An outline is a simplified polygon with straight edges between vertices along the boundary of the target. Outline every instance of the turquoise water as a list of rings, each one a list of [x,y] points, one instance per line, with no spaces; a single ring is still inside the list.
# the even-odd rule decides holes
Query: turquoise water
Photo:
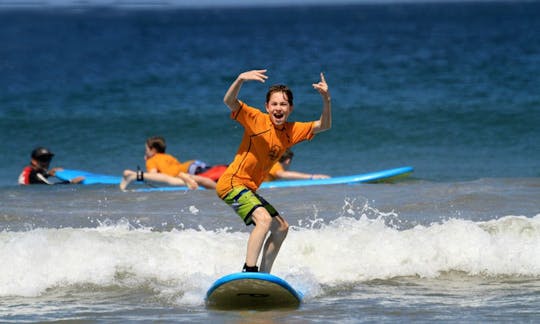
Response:
[[[0,10],[0,137],[4,151],[0,158],[0,257],[7,266],[0,271],[0,319],[15,322],[65,319],[112,321],[223,321],[354,322],[369,321],[530,322],[538,318],[540,306],[539,212],[540,110],[540,4],[533,2],[426,4],[181,10],[83,9]],[[168,152],[184,160],[197,158],[212,164],[229,163],[241,138],[241,128],[231,120],[221,98],[238,73],[252,68],[268,68],[268,84],[244,84],[240,98],[261,108],[269,83],[287,83],[295,93],[293,120],[311,120],[319,117],[322,102],[311,86],[324,71],[332,94],[334,128],[295,148],[294,170],[346,175],[411,165],[416,172],[397,183],[261,191],[294,226],[275,265],[275,272],[306,293],[305,304],[293,312],[233,313],[209,312],[204,306],[204,292],[216,278],[242,267],[247,231],[231,210],[210,191],[125,193],[113,186],[18,187],[16,180],[34,146],[45,145],[57,154],[52,165],[114,175],[143,164],[144,140],[151,135],[162,135],[168,140]]]

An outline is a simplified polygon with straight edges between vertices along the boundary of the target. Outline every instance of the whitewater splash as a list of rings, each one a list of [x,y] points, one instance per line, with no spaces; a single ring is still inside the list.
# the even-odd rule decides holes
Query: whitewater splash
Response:
[[[441,223],[401,230],[386,224],[383,218],[371,219],[364,215],[358,218],[343,216],[329,223],[312,228],[293,227],[274,266],[274,272],[315,296],[322,285],[329,286],[373,280],[407,276],[434,278],[446,272],[457,271],[473,276],[540,276],[540,215],[530,218],[522,216],[508,216],[485,222],[452,219]],[[228,273],[239,271],[243,261],[248,233],[234,232],[229,229],[207,230],[203,228],[158,232],[143,228],[134,228],[125,221],[115,225],[106,225],[96,228],[35,229],[27,232],[0,232],[0,257],[6,266],[0,268],[0,296],[37,296],[51,288],[75,285],[118,286],[135,287],[152,283],[164,290],[181,290],[183,303],[200,303],[207,288],[215,278]]]

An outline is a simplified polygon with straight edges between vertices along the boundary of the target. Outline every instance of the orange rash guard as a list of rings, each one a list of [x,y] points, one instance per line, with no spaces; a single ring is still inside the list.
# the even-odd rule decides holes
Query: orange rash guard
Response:
[[[271,167],[271,168],[269,172],[265,178],[264,181],[273,181],[277,179],[277,173],[278,173],[285,170],[284,169],[281,163],[277,162]]]
[[[187,170],[186,165],[182,164],[173,156],[169,154],[163,153],[157,153],[146,161],[146,169],[149,170],[156,169],[160,173],[166,174],[174,177],[178,176],[180,172],[186,172]]]
[[[270,119],[269,115],[240,101],[240,109],[231,113],[231,118],[240,123],[244,128],[244,133],[241,143],[233,161],[228,167],[224,174],[219,179],[216,189],[218,196],[222,198],[231,190],[235,187],[240,186],[244,186],[253,191],[256,191],[268,173],[271,168],[279,159],[286,149],[304,140],[310,140],[314,137],[313,128],[313,122],[287,122],[281,126],[274,126]]]

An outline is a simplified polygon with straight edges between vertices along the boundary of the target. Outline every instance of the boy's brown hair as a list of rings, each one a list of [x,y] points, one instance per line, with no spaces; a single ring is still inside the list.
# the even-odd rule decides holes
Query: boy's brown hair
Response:
[[[266,103],[268,103],[272,94],[276,92],[281,92],[285,94],[287,98],[288,103],[292,106],[293,106],[293,95],[292,90],[291,90],[285,85],[274,85],[269,88],[269,89],[266,95]]]
[[[289,149],[286,149],[286,150],[281,157],[280,156],[279,162],[283,163],[284,162],[288,159],[292,159],[294,155],[293,151]]]
[[[160,136],[154,136],[149,138],[148,138],[146,142],[147,146],[152,149],[152,148],[155,149],[157,153],[165,153],[166,149],[166,143],[164,138]]]

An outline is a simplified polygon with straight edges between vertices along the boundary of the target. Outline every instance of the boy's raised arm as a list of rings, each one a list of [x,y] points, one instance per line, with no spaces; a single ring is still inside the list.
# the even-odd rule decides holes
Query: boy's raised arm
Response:
[[[268,70],[264,69],[262,70],[253,70],[241,73],[230,86],[224,97],[224,102],[233,112],[239,109],[240,105],[238,101],[238,95],[241,87],[244,81],[258,81],[264,83],[267,78],[268,78],[265,73]]]
[[[317,83],[312,86],[321,94],[323,102],[323,110],[321,116],[319,120],[315,121],[314,126],[314,133],[318,133],[327,130],[331,128],[332,121],[331,108],[331,99],[329,91],[328,86],[323,73],[321,72],[320,76],[321,80]]]

